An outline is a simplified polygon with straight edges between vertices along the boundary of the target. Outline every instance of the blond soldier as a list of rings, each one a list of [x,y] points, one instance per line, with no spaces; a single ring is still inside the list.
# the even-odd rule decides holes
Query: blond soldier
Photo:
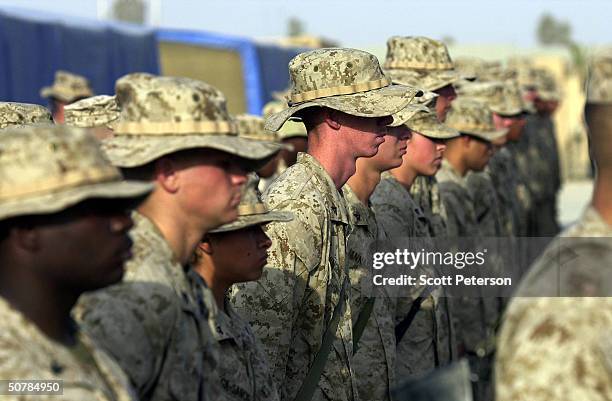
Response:
[[[281,142],[279,135],[276,132],[265,130],[264,125],[264,119],[258,116],[245,114],[236,116],[239,133],[242,137],[256,140],[273,142],[280,144]],[[262,179],[259,182],[259,190],[263,192],[278,175],[279,163],[282,159],[280,151],[275,157],[257,171],[257,175]]]
[[[348,238],[347,262],[350,270],[351,290],[351,306],[353,324],[354,348],[357,352],[354,356],[354,366],[360,398],[364,400],[391,400],[390,390],[396,385],[394,376],[396,346],[395,335],[395,301],[390,288],[375,287],[369,292],[371,276],[369,265],[371,245],[376,241],[385,239],[384,230],[380,229],[370,201],[371,196],[380,181],[381,173],[402,164],[402,157],[406,152],[406,142],[410,136],[408,128],[388,132],[375,157],[357,159],[356,172],[342,189],[351,221],[352,230]],[[402,112],[407,121],[419,112],[428,110],[423,106],[409,104]]]
[[[0,317],[4,325],[0,335],[0,391],[3,400],[32,400],[41,399],[129,401],[138,399],[126,376],[116,363],[74,323],[69,313],[82,293],[108,286],[121,280],[131,247],[128,232],[132,224],[128,211],[143,200],[152,188],[151,184],[123,180],[119,170],[110,164],[89,132],[80,129],[48,125],[5,129],[0,136],[0,261]],[[40,388],[20,393],[16,382],[24,380],[56,382],[57,388],[49,387],[56,395],[41,395]],[[34,114],[40,111],[32,107]]]
[[[411,119],[407,119],[404,111],[395,114],[392,131],[405,130],[411,133],[407,145],[407,151],[400,166],[384,174],[372,197],[372,201],[376,216],[382,227],[392,241],[409,238],[413,244],[416,237],[423,238],[425,243],[430,235],[427,218],[410,194],[410,188],[416,177],[434,175],[439,169],[445,147],[445,140],[458,136],[458,132],[445,126],[439,122],[435,113],[429,110],[420,112]],[[415,288],[413,293],[395,294],[398,298],[394,319],[396,327],[402,327],[401,334],[396,333],[397,351],[395,374],[398,382],[422,374],[449,363],[455,354],[454,337],[449,306],[446,299],[441,297],[441,290],[429,291],[426,295],[422,287]],[[411,308],[418,308],[415,316],[411,320],[410,313]],[[398,248],[407,246],[398,242]]]
[[[292,116],[298,114],[308,130],[308,153],[299,153],[296,164],[287,169],[267,190],[263,197],[269,209],[294,211],[295,219],[287,224],[270,223],[265,230],[273,242],[268,263],[259,282],[241,285],[234,297],[234,303],[248,318],[267,351],[282,400],[359,400],[352,364],[352,341],[349,276],[346,266],[346,237],[349,231],[349,221],[345,202],[339,190],[355,171],[356,158],[374,156],[384,139],[387,124],[391,122],[390,115],[406,106],[417,93],[414,89],[393,85],[382,71],[374,55],[359,50],[338,48],[313,50],[296,56],[289,64],[291,83],[291,99],[288,108],[268,118],[266,127],[276,131]]]
[[[24,125],[41,124],[49,124],[53,122],[50,112],[44,107],[39,105],[23,103],[0,102],[0,129]]]
[[[219,311],[216,315],[215,336],[220,346],[222,355],[218,368],[224,393],[217,398],[225,400],[278,400],[279,398],[263,348],[257,339],[250,325],[239,316],[226,298],[232,284],[257,280],[261,276],[267,257],[267,250],[271,245],[270,238],[263,232],[263,227],[270,222],[285,222],[291,220],[293,216],[290,212],[268,210],[261,200],[257,188],[259,178],[255,175],[251,175],[243,190],[238,219],[209,232],[198,246],[194,268],[205,280],[214,295]]]
[[[387,52],[384,66],[387,74],[391,77],[394,83],[412,85],[434,92],[438,95],[433,101],[429,101],[427,105],[434,108],[440,121],[444,121],[451,104],[456,97],[454,85],[463,79],[455,69],[454,64],[444,43],[425,37],[407,37],[393,36],[387,42]],[[446,234],[445,223],[446,212],[440,198],[439,189],[435,177],[419,176],[411,187],[412,195],[427,217],[430,224],[430,233],[434,236],[441,236]]]
[[[518,290],[506,313],[498,343],[498,356],[496,364],[496,399],[501,401],[512,400],[546,401],[585,400],[612,400],[612,358],[609,333],[612,329],[611,277],[609,267],[612,263],[612,172],[612,48],[593,59],[587,84],[587,103],[585,109],[591,154],[596,167],[595,189],[591,203],[578,222],[557,238],[533,266]]]
[[[65,118],[65,124],[85,128],[91,128],[98,139],[106,139],[112,135],[112,125],[119,117],[120,111],[115,96],[101,95],[80,100],[67,106],[64,108]]]
[[[62,70],[58,70],[55,74],[54,82],[51,86],[43,87],[40,92],[41,97],[48,99],[53,117],[56,123],[64,123],[64,107],[78,100],[89,97],[94,95],[88,80],[82,76]]]
[[[449,113],[446,124],[460,132],[462,136],[448,141],[443,163],[437,175],[440,186],[441,195],[448,214],[447,225],[449,237],[460,238],[470,241],[482,236],[474,207],[475,202],[467,185],[467,176],[470,171],[483,171],[494,152],[494,141],[506,135],[508,129],[496,129],[491,111],[485,102],[465,97],[457,100]],[[460,353],[468,356],[474,373],[479,379],[475,384],[475,399],[480,400],[487,400],[490,389],[491,366],[490,351],[486,346],[486,341],[493,335],[492,330],[499,313],[499,304],[489,298],[472,296],[454,299],[453,317],[457,331],[457,342]]]
[[[298,152],[306,152],[307,148],[307,133],[304,125],[301,121],[287,120],[283,125],[278,132],[279,137],[284,145],[288,145],[280,152],[280,159],[277,171],[279,175],[287,168],[296,163]],[[286,101],[276,100],[270,102],[265,105],[263,110],[264,118],[281,111],[286,107]]]
[[[128,374],[142,400],[214,400],[221,392],[217,372],[219,348],[210,328],[214,319],[202,279],[188,265],[199,242],[207,231],[236,218],[241,188],[246,180],[246,169],[253,169],[265,162],[278,151],[278,145],[263,143],[239,137],[234,121],[229,116],[224,95],[209,84],[187,78],[159,77],[148,74],[130,74],[116,81],[116,92],[121,114],[115,125],[114,135],[102,144],[112,163],[123,168],[127,176],[137,176],[155,182],[154,192],[133,214],[135,226],[131,233],[134,243],[134,254],[128,263],[126,276],[121,283],[95,293],[82,300],[80,314],[83,323],[96,339],[113,355]]]

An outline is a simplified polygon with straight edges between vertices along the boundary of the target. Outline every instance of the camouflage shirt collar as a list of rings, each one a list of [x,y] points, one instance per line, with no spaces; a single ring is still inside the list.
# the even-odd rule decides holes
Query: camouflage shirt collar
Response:
[[[347,184],[342,187],[343,194],[346,200],[347,209],[351,220],[351,224],[358,226],[376,227],[376,221],[375,216],[370,204],[364,205],[349,185]]]
[[[462,177],[448,161],[447,159],[443,159],[441,167],[436,177],[440,181],[450,181],[454,182],[462,187],[467,188],[466,181],[465,177]]]
[[[346,201],[340,191],[336,187],[330,176],[320,163],[312,156],[307,153],[300,152],[297,156],[297,163],[306,166],[316,179],[319,180],[324,187],[319,188],[320,191],[328,197],[329,204],[332,205],[328,211],[332,220],[341,222],[345,224],[349,224],[348,214],[346,208]]]

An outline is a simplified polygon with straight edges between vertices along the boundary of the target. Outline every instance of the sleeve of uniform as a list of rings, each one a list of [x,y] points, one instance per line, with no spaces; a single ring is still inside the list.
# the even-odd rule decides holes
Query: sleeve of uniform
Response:
[[[113,356],[129,377],[132,384],[140,396],[147,393],[158,379],[166,347],[177,319],[177,306],[171,293],[171,288],[152,283],[127,281],[100,291],[95,292],[82,297],[76,311],[77,318],[96,343]]]
[[[231,297],[231,301],[240,314],[249,321],[257,337],[265,349],[277,388],[281,388],[283,384],[290,347],[294,334],[294,324],[308,284],[309,272],[316,270],[320,263],[323,244],[322,237],[322,212],[315,210],[313,206],[293,200],[288,200],[275,205],[275,210],[288,210],[294,213],[294,219],[286,223],[271,223],[267,225],[265,231],[272,241],[272,245],[268,252],[268,261],[261,278],[255,282],[246,283],[236,286]]]
[[[448,237],[460,237],[462,232],[461,227],[465,227],[465,219],[464,212],[465,205],[462,206],[458,198],[453,192],[451,184],[443,182],[439,184],[440,188],[440,196],[443,204],[447,212],[447,220],[446,222]]]

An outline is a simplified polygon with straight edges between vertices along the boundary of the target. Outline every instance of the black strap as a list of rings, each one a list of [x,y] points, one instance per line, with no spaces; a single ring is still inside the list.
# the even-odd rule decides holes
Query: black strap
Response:
[[[433,287],[426,287],[420,295],[420,296],[416,298],[414,302],[413,302],[409,311],[402,321],[395,327],[396,344],[400,344],[399,343],[411,325],[422,304],[429,296],[433,290]]]
[[[364,304],[359,314],[358,318],[353,327],[353,354],[355,354],[359,348],[359,342],[365,330],[368,321],[371,315],[376,298],[374,297],[369,297]]]

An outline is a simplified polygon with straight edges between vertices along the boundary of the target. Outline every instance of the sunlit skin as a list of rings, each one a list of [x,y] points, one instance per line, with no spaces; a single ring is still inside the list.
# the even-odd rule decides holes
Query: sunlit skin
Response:
[[[483,171],[494,153],[494,148],[493,144],[485,140],[472,136],[462,134],[460,137],[447,141],[448,148],[444,156],[448,161],[456,172],[461,176],[465,176],[468,171]]]
[[[180,263],[187,263],[200,240],[206,232],[221,225],[235,220],[237,216],[237,207],[241,198],[241,190],[246,180],[246,172],[241,159],[220,151],[209,149],[199,149],[178,153],[169,157],[163,157],[155,162],[154,191],[138,210],[154,222],[170,245]]]
[[[356,173],[349,179],[347,183],[356,195],[366,206],[371,195],[380,181],[380,177],[383,172],[402,165],[403,156],[406,152],[407,146],[407,141],[411,134],[410,130],[404,126],[397,127],[388,128],[388,132],[384,138],[384,143],[380,145],[377,154],[369,158],[361,158],[357,160]]]
[[[217,304],[221,310],[225,310],[224,297],[227,290],[235,283],[254,281],[260,278],[267,261],[267,251],[273,243],[263,230],[261,225],[255,225],[243,229],[221,233],[208,234],[199,245],[197,251],[197,261],[194,267],[197,272],[202,276],[213,293]]]
[[[64,112],[64,108],[67,104],[55,98],[53,98],[50,102],[51,110],[53,115],[53,119],[56,124],[61,124],[65,122]]]
[[[401,166],[392,170],[391,173],[406,189],[410,189],[417,176],[431,176],[435,175],[441,166],[442,158],[446,148],[446,140],[434,139],[425,136],[413,130],[411,138],[407,141],[407,151],[403,158],[403,162]]]
[[[308,131],[308,153],[319,162],[330,176],[337,189],[340,189],[355,172],[356,168],[356,160],[360,157],[373,157],[377,152],[379,146],[383,143],[386,132],[386,126],[392,122],[392,116],[376,117],[358,117],[327,108],[322,108],[311,112],[303,119]]]
[[[587,103],[585,107],[585,120],[588,127],[589,151],[591,158],[594,162],[595,166],[595,177],[592,204],[607,224],[612,225],[612,143],[609,138],[612,131],[612,105],[606,104],[593,104]]]
[[[127,233],[133,225],[129,211],[136,205],[136,201],[100,199],[86,201],[57,214],[16,218],[2,223],[2,238],[0,242],[0,295],[35,324],[41,331],[54,340],[66,345],[73,345],[75,341],[70,312],[81,293],[102,288],[120,281],[124,272],[124,264],[131,256],[132,242]]]
[[[447,114],[450,108],[452,103],[457,97],[455,89],[453,85],[449,84],[439,89],[432,91],[439,95],[436,99],[435,104],[435,110],[438,117],[439,121],[444,122]]]

